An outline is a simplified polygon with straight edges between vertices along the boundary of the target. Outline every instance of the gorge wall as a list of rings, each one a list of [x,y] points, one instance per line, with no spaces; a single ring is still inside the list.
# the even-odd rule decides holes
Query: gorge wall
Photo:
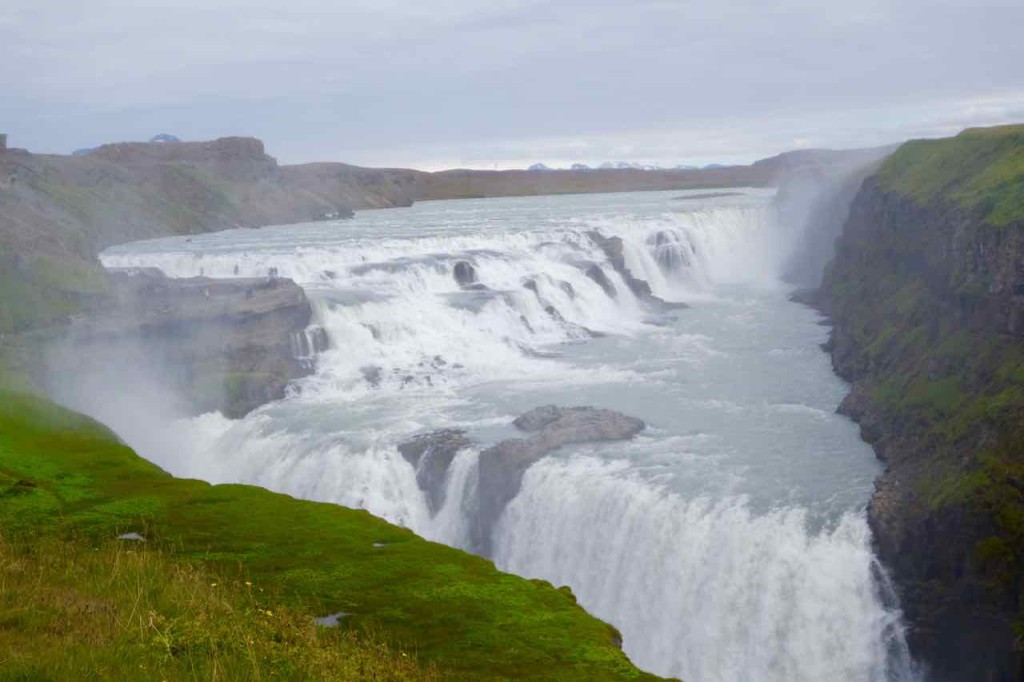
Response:
[[[830,346],[836,371],[854,385],[840,409],[861,423],[862,433],[887,465],[868,508],[879,554],[899,585],[913,651],[928,664],[934,681],[1023,680],[1024,577],[1024,125],[967,131],[952,139],[906,143],[864,182],[852,205],[821,290],[821,303],[835,323]]]

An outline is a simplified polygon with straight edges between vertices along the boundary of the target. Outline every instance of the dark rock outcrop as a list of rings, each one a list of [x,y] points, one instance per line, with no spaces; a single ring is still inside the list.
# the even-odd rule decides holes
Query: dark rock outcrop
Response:
[[[478,282],[476,270],[473,265],[466,261],[457,261],[453,268],[453,277],[461,288],[468,288]]]
[[[625,263],[623,240],[619,237],[606,237],[595,231],[589,231],[588,235],[593,242],[598,245],[605,254],[613,268],[620,276],[636,297],[642,300],[648,300],[653,296],[649,283],[634,276]]]
[[[239,417],[267,402],[284,397],[287,384],[313,371],[309,363],[295,353],[298,347],[315,353],[316,338],[303,344],[297,340],[310,322],[311,309],[302,289],[289,279],[274,278],[221,280],[207,278],[169,279],[156,269],[112,271],[111,278],[115,303],[101,313],[75,318],[67,338],[59,342],[54,354],[56,365],[67,363],[62,376],[75,377],[76,366],[87,360],[101,367],[109,364],[113,376],[121,359],[142,352],[150,369],[159,372],[173,390],[181,394],[189,411],[196,413],[218,410],[231,417]]]
[[[418,486],[426,493],[429,508],[434,513],[442,507],[445,499],[445,482],[451,462],[459,451],[472,445],[462,429],[443,429],[411,438],[398,446],[399,453],[415,468]]]
[[[689,255],[684,245],[679,243],[673,234],[663,231],[656,233],[650,243],[654,247],[656,260],[661,268],[667,272],[674,272],[690,266]]]
[[[506,506],[519,491],[524,473],[530,466],[555,449],[572,444],[627,440],[646,428],[643,421],[617,412],[589,407],[561,408],[549,405],[537,408],[517,418],[513,423],[520,429],[533,435],[526,438],[505,440],[483,451],[480,455],[477,494],[478,507],[472,530],[472,541],[474,550],[486,556],[491,554],[491,531]]]
[[[471,550],[484,556],[490,556],[492,550],[491,535],[494,525],[507,505],[519,491],[523,475],[530,466],[554,450],[570,444],[627,440],[646,428],[643,421],[617,412],[589,407],[562,408],[549,405],[536,408],[516,418],[512,423],[529,437],[503,440],[481,452],[477,471],[476,506],[470,530]],[[429,508],[435,513],[445,501],[445,482],[452,462],[459,451],[474,444],[461,429],[443,429],[410,438],[398,446],[399,453],[416,469],[417,484],[426,495]]]
[[[588,267],[585,272],[586,276],[597,284],[605,293],[609,298],[617,298],[618,294],[617,290],[599,265],[593,264]]]
[[[623,240],[619,237],[605,237],[594,230],[587,233],[591,240],[600,247],[605,254],[613,268],[621,277],[634,295],[642,302],[664,309],[683,309],[688,307],[686,303],[676,302],[668,302],[653,294],[650,285],[647,281],[637,278],[628,267],[625,261]],[[615,288],[598,266],[594,266],[586,271],[587,276],[599,284],[610,296],[614,297]]]

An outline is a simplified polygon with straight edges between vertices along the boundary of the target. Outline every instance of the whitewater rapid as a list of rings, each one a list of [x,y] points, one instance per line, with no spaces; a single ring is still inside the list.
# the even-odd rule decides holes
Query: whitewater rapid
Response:
[[[101,257],[108,267],[158,267],[170,276],[265,276],[271,269],[302,284],[314,307],[314,326],[293,344],[317,369],[293,387],[290,396],[234,422],[214,413],[160,427],[136,415],[98,413],[142,453],[176,475],[256,484],[302,497],[360,507],[436,540],[468,549],[475,504],[478,448],[461,450],[448,470],[444,505],[432,514],[411,466],[395,447],[410,435],[442,428],[464,428],[480,448],[514,434],[510,418],[539,404],[594,405],[615,409],[647,420],[648,430],[629,443],[565,448],[529,468],[518,493],[492,530],[495,563],[502,569],[571,586],[584,607],[620,628],[628,655],[647,670],[696,682],[914,679],[895,604],[883,572],[873,558],[864,509],[878,465],[851,423],[833,413],[846,391],[818,347],[827,334],[817,313],[791,302],[780,276],[801,238],[796,226],[781,223],[768,191],[743,189],[737,196],[680,200],[683,192],[432,202],[405,209],[362,212],[352,221],[246,230],[137,243],[109,249]],[[622,238],[625,266],[659,298],[692,306],[678,311],[642,300],[590,233]],[[473,266],[477,286],[461,287],[452,274],[460,261]]]

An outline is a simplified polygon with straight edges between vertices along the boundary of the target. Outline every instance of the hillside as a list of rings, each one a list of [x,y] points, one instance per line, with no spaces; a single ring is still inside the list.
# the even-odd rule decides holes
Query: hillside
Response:
[[[310,618],[340,612],[342,632],[352,633],[362,650],[386,643],[390,651],[411,651],[422,665],[435,667],[446,679],[655,679],[636,670],[619,648],[618,633],[580,608],[569,590],[498,572],[490,561],[425,540],[363,512],[332,505],[302,501],[249,486],[219,485],[173,478],[137,456],[100,424],[39,399],[4,390],[0,395],[0,561],[5,576],[14,563],[32,558],[23,546],[53,547],[57,538],[107,548],[122,533],[139,533],[147,551],[156,551],[154,571],[163,572],[180,563],[192,594],[200,574],[237,592],[223,596],[231,604],[241,600],[238,628],[253,628],[245,603],[271,613],[276,605],[287,610],[293,620],[275,626],[299,631]],[[27,595],[29,603],[0,600],[0,647],[0,659],[16,679],[56,673],[37,662],[55,660],[47,637],[18,638],[31,624],[25,613],[41,618],[54,607],[41,596],[61,587],[55,576],[44,572]],[[158,646],[140,657],[159,680],[158,673],[193,659],[209,665],[213,653],[205,647],[219,635],[220,622],[197,622],[189,605],[149,596],[158,610],[149,616],[180,638],[180,646],[162,652]],[[83,662],[107,660],[109,641],[100,638],[96,652],[74,651]],[[93,599],[90,614],[119,607],[108,592],[105,599]],[[266,595],[252,599],[237,591],[249,582]],[[391,665],[396,655],[377,655],[377,663]],[[126,562],[123,551],[103,549]],[[319,645],[309,647],[308,656],[320,655]],[[238,650],[217,650],[230,658]],[[92,583],[81,581],[78,589],[87,590]],[[300,658],[307,644],[296,644]],[[195,597],[207,604],[211,595]]]
[[[36,327],[65,319],[69,314],[96,304],[109,293],[108,283],[94,256],[103,247],[138,239],[349,216],[352,209],[410,204],[415,173],[404,171],[379,171],[334,164],[283,167],[264,153],[262,142],[248,138],[226,138],[204,143],[131,143],[106,145],[81,156],[34,155],[17,149],[0,152],[0,284],[6,293],[0,300],[0,332]]]
[[[864,436],[887,464],[868,511],[880,554],[899,584],[914,651],[932,665],[936,680],[1017,680],[1021,674],[1024,622],[1024,292],[1024,125],[966,131],[951,139],[907,142],[867,179],[855,199],[821,293],[835,324],[831,346],[835,369],[855,385],[841,408],[860,422]]]

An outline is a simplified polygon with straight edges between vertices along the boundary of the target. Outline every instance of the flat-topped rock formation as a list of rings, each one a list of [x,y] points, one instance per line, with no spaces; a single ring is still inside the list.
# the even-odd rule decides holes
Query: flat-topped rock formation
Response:
[[[477,489],[477,506],[470,537],[473,551],[488,557],[492,552],[491,531],[507,505],[519,492],[524,474],[529,467],[553,451],[567,445],[628,440],[646,428],[642,420],[609,410],[590,407],[560,407],[549,405],[536,408],[516,418],[512,425],[529,436],[504,440],[482,451],[479,458]],[[413,437],[399,446],[399,451],[417,469],[417,481],[426,494],[432,510],[436,511],[444,502],[446,473],[457,452],[474,445],[462,430],[445,429]]]
[[[316,351],[296,342],[296,337],[303,338],[311,316],[311,308],[302,289],[290,280],[277,277],[221,280],[207,278],[171,279],[152,269],[111,271],[114,304],[98,314],[75,317],[67,339],[58,346],[57,361],[80,365],[83,359],[115,368],[122,359],[141,352],[183,398],[187,408],[195,414],[215,410],[236,418],[267,402],[284,397],[287,384],[312,372],[312,364],[302,357]],[[314,334],[313,346],[321,343]]]

